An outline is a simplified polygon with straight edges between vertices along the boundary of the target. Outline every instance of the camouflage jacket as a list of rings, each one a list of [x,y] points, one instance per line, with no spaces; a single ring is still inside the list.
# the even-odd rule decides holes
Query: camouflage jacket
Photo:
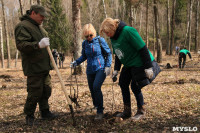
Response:
[[[19,19],[22,21],[15,27],[15,36],[16,46],[19,51],[20,51],[22,59],[22,63],[23,71],[25,76],[32,76],[46,74],[50,72],[48,71],[52,69],[52,67],[50,62],[50,58],[47,49],[45,48],[40,49],[38,45],[39,41],[44,37],[47,35],[41,30],[41,29],[37,23],[27,15],[25,15]]]

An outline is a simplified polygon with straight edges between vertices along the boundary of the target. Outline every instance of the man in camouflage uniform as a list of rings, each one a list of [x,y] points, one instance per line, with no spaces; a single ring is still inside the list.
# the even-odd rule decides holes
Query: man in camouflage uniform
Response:
[[[45,36],[47,36],[44,29],[42,29],[41,25],[44,19],[47,15],[45,10],[43,6],[37,5],[33,5],[30,9],[31,10],[27,10],[26,14],[20,18],[21,22],[15,27],[15,37],[17,49],[20,51],[22,59],[22,64],[24,75],[27,76],[27,91],[28,93],[26,101],[24,108],[24,112],[26,115],[26,124],[32,126],[34,123],[34,113],[36,109],[37,105],[38,102],[39,106],[39,110],[41,111],[41,117],[44,119],[50,119],[55,117],[56,116],[49,111],[49,107],[48,100],[51,95],[51,78],[49,74],[49,72],[52,68],[50,61],[50,58],[47,51],[46,47],[50,45],[49,40],[50,39]]]

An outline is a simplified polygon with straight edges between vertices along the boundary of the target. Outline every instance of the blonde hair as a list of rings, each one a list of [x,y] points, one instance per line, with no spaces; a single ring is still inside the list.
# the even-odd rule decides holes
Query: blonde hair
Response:
[[[82,39],[85,39],[85,36],[88,35],[89,30],[91,33],[92,31],[93,37],[96,37],[96,31],[94,27],[90,22],[89,24],[85,24],[83,27],[82,32]]]
[[[119,19],[106,18],[101,24],[99,34],[100,32],[101,37],[103,34],[103,32],[114,32],[114,34],[117,28],[119,23],[120,23]]]

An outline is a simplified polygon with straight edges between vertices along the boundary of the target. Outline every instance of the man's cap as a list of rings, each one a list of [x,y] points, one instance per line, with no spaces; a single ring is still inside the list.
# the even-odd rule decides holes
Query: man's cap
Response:
[[[48,16],[47,12],[46,12],[44,7],[40,5],[32,5],[30,9],[31,13],[33,11],[36,13],[38,13],[43,16],[46,17]]]

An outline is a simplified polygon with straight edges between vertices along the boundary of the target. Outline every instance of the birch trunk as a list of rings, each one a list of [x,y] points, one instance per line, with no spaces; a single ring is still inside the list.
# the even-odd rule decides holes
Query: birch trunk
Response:
[[[199,20],[199,2],[200,4],[199,0],[195,1],[197,2],[196,5],[196,22],[195,35],[195,52],[198,52],[198,46],[199,42],[198,44],[198,39],[199,33],[198,35],[199,31],[198,26],[199,28],[198,24]]]
[[[142,25],[143,13],[141,9],[140,14],[140,24],[139,29],[139,33],[141,33],[142,27]]]
[[[155,48],[156,50],[155,41],[155,25],[153,25],[153,55],[155,58],[155,50],[156,52]]]
[[[30,5],[33,5],[40,4],[40,0],[30,0]]]
[[[0,22],[0,35],[1,45],[1,49],[0,47],[1,51],[1,62],[2,66],[0,67],[4,68],[4,54],[3,41],[3,33],[2,29],[3,31],[1,20]]]
[[[191,42],[191,27],[192,15],[192,11],[194,0],[190,0],[190,7],[189,20],[189,29],[188,40],[187,38],[188,42],[187,41],[188,44],[188,49],[190,52]]]
[[[147,3],[146,8],[146,44],[147,48],[149,44],[148,37],[148,0],[145,2],[147,2],[146,5]]]
[[[133,12],[134,10],[133,5],[130,4],[130,16],[129,21],[131,22],[129,22],[132,27],[134,26],[134,20],[133,17],[134,19],[133,14],[134,16]]]
[[[125,18],[126,6],[125,0],[124,2],[123,0],[123,5],[122,16],[122,20],[126,19]]]
[[[4,22],[4,29],[6,37],[6,41],[7,51],[7,68],[10,68],[10,61],[11,59],[10,54],[10,50],[9,37],[8,31],[6,18],[4,6],[4,2],[5,1],[1,0],[2,6],[3,22],[4,20],[3,24]]]
[[[103,1],[104,13],[106,18],[107,18],[107,14],[105,4],[104,0],[101,1]]]
[[[115,14],[116,18],[119,18],[119,0],[115,0],[114,3],[115,10],[114,8],[115,11]]]

